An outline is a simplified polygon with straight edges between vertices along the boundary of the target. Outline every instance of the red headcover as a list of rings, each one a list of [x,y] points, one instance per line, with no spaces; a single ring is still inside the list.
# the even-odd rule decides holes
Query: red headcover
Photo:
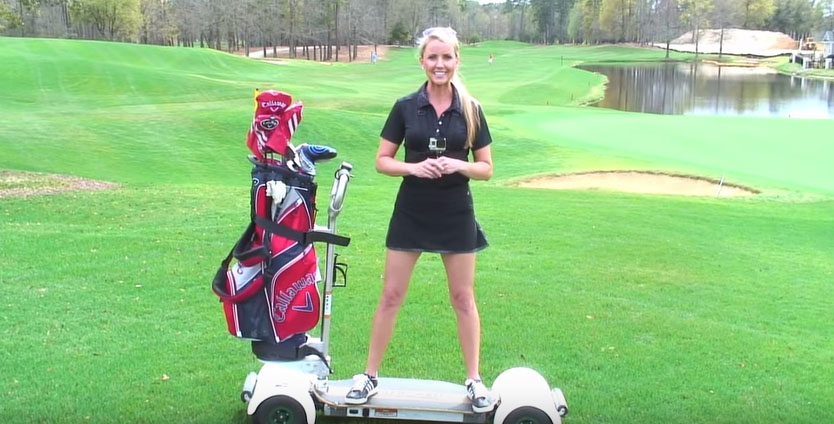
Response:
[[[300,101],[291,106],[292,98],[290,94],[274,90],[261,92],[256,98],[257,105],[253,121],[247,136],[247,145],[258,160],[263,161],[266,153],[277,153],[283,156],[291,138],[301,121],[303,105]]]

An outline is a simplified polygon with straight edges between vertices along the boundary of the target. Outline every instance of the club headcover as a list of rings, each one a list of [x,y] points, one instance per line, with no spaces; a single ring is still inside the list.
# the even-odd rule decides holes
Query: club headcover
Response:
[[[292,96],[289,94],[284,92],[272,90],[260,92],[256,98],[257,104],[256,115],[263,114],[280,115],[292,102]]]
[[[303,105],[300,101],[288,107],[283,111],[278,119],[278,126],[269,137],[266,143],[265,148],[269,151],[286,156],[287,147],[303,118]]]
[[[281,126],[285,126],[281,123],[282,115],[287,109],[292,102],[292,98],[290,94],[274,90],[270,90],[259,93],[256,99],[256,107],[254,119],[247,135],[246,145],[259,161],[263,161],[265,156],[270,150],[279,154],[283,154],[288,139],[283,139],[284,135],[279,135],[271,144],[280,147],[283,143],[284,147],[280,150],[275,150],[268,146],[271,140]]]

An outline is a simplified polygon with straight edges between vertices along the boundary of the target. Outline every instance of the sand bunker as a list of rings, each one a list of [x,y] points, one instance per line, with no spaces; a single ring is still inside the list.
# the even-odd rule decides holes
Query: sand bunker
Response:
[[[602,190],[649,194],[662,194],[696,196],[710,196],[727,197],[748,196],[760,193],[756,190],[724,182],[719,188],[720,181],[700,177],[641,171],[597,171],[591,172],[537,177],[516,183],[520,187],[557,189],[562,190],[580,189],[587,190]]]

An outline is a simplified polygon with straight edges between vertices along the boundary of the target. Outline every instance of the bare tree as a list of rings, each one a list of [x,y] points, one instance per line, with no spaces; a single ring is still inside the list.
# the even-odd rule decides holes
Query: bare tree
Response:
[[[665,57],[669,59],[669,51],[671,39],[679,34],[680,29],[680,12],[678,2],[677,0],[661,0],[658,4],[659,11],[662,22],[662,28],[660,34],[661,38],[660,39],[665,41],[666,47]]]
[[[140,31],[140,42],[148,44],[173,45],[178,31],[171,1],[167,0],[140,0],[140,12],[142,17]]]
[[[723,43],[726,28],[738,25],[739,23],[739,8],[740,4],[734,0],[715,0],[714,7],[711,13],[711,21],[714,25],[718,26],[720,30],[719,49],[719,58],[723,57]]]
[[[708,18],[714,6],[713,0],[681,0],[681,20],[692,28],[692,39],[695,45],[695,54],[698,55],[698,50],[700,30],[709,24]]]

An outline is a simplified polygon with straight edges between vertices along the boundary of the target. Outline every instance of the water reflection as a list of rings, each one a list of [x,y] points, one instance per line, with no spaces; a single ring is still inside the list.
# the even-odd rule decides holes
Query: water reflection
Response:
[[[609,81],[604,99],[593,106],[638,112],[666,114],[772,116],[802,118],[834,118],[834,95],[831,81],[786,76],[764,67],[724,67],[700,63],[661,63],[640,65],[604,65],[582,66],[579,68],[606,75]]]

